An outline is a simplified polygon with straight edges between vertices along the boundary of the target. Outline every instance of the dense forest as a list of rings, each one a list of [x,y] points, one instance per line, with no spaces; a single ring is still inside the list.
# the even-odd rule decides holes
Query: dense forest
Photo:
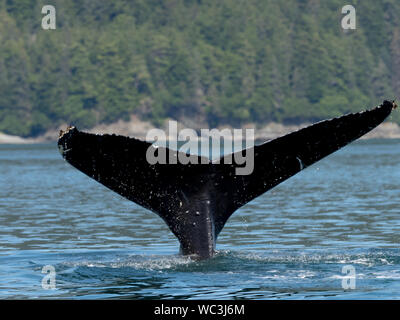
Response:
[[[25,136],[36,136],[62,123],[71,123],[83,128],[127,118],[132,114],[160,125],[164,118],[189,119],[198,124],[213,127],[222,124],[238,126],[248,122],[261,123],[272,121],[287,123],[310,122],[377,105],[385,98],[395,98],[400,91],[400,0],[369,0],[351,1],[357,12],[357,29],[343,30],[341,8],[348,3],[340,0],[136,0],[0,0],[0,132]],[[41,8],[49,3],[56,8],[56,30],[43,30]],[[400,118],[397,112],[392,120],[400,122]]]

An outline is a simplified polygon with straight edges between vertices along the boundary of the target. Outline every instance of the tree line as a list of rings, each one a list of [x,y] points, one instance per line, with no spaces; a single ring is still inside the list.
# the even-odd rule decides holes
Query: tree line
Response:
[[[0,132],[25,136],[36,136],[62,123],[70,123],[82,128],[129,118],[132,113],[158,124],[168,117],[179,120],[189,119],[194,123],[215,127],[220,124],[240,125],[250,122],[261,124],[271,121],[286,123],[312,122],[371,107],[386,99],[395,98],[400,89],[400,2],[396,0],[375,1],[371,0],[353,1],[357,16],[357,29],[344,31],[341,26],[343,1],[335,0],[269,0],[114,0],[57,0],[51,1],[31,0],[0,0]],[[41,25],[41,7],[51,3],[56,9],[57,17],[56,30],[42,30]],[[396,113],[391,120],[400,122],[400,118]]]

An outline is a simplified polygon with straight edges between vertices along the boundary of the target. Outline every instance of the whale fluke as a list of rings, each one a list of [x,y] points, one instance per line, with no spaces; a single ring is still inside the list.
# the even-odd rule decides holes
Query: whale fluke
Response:
[[[215,246],[218,235],[229,218],[237,209],[307,167],[367,133],[384,121],[396,106],[394,102],[384,101],[382,105],[370,110],[323,121],[281,137],[239,152],[252,152],[254,156],[254,171],[247,175],[236,175],[236,169],[240,165],[232,164],[225,164],[222,157],[220,164],[199,158],[197,164],[150,164],[146,158],[147,148],[154,148],[150,143],[133,138],[114,135],[99,135],[81,132],[75,127],[68,128],[65,132],[60,132],[58,144],[61,153],[65,160],[82,172],[126,198],[156,213],[164,220],[181,244],[181,252],[186,255],[195,255],[200,258],[210,258],[215,252]],[[167,148],[159,147],[158,152],[165,152],[176,156],[178,152]]]

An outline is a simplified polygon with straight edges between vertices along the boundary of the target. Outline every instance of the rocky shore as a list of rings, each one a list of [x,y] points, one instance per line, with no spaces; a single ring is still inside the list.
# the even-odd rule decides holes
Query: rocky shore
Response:
[[[148,131],[155,128],[150,122],[143,121],[132,115],[130,121],[119,121],[111,124],[107,124],[98,125],[92,128],[83,131],[99,134],[114,134],[134,137],[145,141]],[[285,125],[277,123],[269,123],[262,126],[256,126],[252,124],[247,124],[242,128],[255,128],[255,140],[260,141],[267,141],[300,129],[310,124],[292,125]],[[56,129],[47,131],[44,135],[34,138],[24,138],[0,133],[0,144],[29,144],[54,142],[58,140],[59,131],[67,129],[67,123]],[[400,126],[392,122],[385,122],[361,138],[364,139],[383,138],[392,139],[400,139]],[[168,120],[160,129],[165,130],[168,134]],[[178,123],[178,130],[189,127],[182,123]],[[231,127],[220,127],[216,129],[229,128]],[[169,132],[171,138],[174,133]],[[201,128],[193,128],[198,130]]]

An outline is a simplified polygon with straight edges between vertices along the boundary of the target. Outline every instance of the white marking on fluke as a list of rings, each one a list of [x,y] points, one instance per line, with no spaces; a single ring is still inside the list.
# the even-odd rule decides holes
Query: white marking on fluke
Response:
[[[300,166],[300,170],[303,170],[304,166],[302,160],[298,157],[295,158],[299,161]]]

